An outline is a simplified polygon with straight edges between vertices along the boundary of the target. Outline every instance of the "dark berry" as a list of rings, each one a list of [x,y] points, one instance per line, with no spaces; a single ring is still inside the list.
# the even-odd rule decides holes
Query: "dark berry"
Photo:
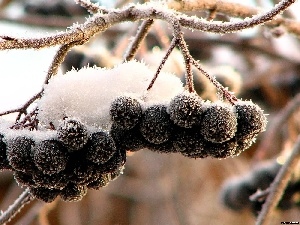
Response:
[[[204,158],[208,156],[208,155],[205,149],[204,141],[203,137],[200,132],[199,128],[191,128],[187,129],[183,128],[177,128],[174,133],[175,133],[175,137],[173,143],[173,144],[178,151],[183,155],[187,157],[194,158]]]
[[[181,127],[190,128],[195,125],[199,125],[201,121],[201,117],[203,113],[203,101],[199,96],[194,93],[185,93],[175,96],[171,101],[168,109],[169,111],[171,120],[177,125]]]
[[[160,144],[164,142],[168,141],[171,136],[172,130],[172,122],[168,113],[167,114],[166,106],[162,105],[153,105],[155,106],[151,106],[145,110],[142,117],[142,121],[140,125],[140,130],[144,138],[151,143],[156,144]]]
[[[80,122],[76,120],[72,119],[65,119],[62,124],[58,127],[57,131],[58,139],[68,148],[69,152],[78,151],[76,150],[82,149],[87,142],[88,141],[88,137],[87,128]]]
[[[113,101],[110,107],[110,114],[112,121],[116,123],[116,124],[124,129],[129,129],[133,127],[138,123],[140,119],[142,114],[142,110],[141,105],[138,100],[135,99],[131,97],[125,96],[120,96]]]
[[[70,183],[61,191],[60,196],[63,201],[71,202],[80,201],[87,193],[87,187],[82,185],[77,185],[73,183]]]
[[[61,142],[60,142],[56,140],[43,140],[35,146],[34,156],[34,160],[35,164],[39,170],[50,175],[56,173],[57,173],[65,169],[68,159],[68,154],[66,149]]]
[[[116,148],[115,143],[111,136],[106,132],[99,131],[90,135],[88,143],[87,151],[86,156],[87,159],[95,163],[104,163],[110,159],[116,151]]]
[[[251,188],[247,182],[245,179],[245,181],[241,180],[230,180],[222,187],[221,194],[221,200],[224,205],[233,210],[238,211],[250,206],[251,204],[249,197],[256,192],[256,190]]]
[[[67,184],[68,183],[68,179],[65,173],[62,172],[53,174],[52,175],[46,174],[40,171],[37,171],[33,173],[33,180],[37,186],[38,186],[51,189],[60,189],[64,188]]]
[[[19,171],[14,171],[14,178],[18,184],[18,185],[23,186],[35,187],[36,185],[36,183],[34,182],[32,173],[26,173]]]
[[[173,141],[169,140],[168,141],[161,144],[157,144],[149,143],[146,144],[146,148],[152,151],[160,153],[177,153],[178,151],[179,150],[175,148],[173,144]]]
[[[53,202],[60,193],[60,190],[44,188],[42,187],[30,187],[30,192],[32,196],[39,200],[43,201],[47,203]]]
[[[102,174],[98,179],[88,184],[87,187],[90,189],[98,190],[103,187],[107,186],[110,181],[111,181],[111,174],[109,173],[105,173],[107,174]]]
[[[28,173],[32,171],[35,171],[36,169],[33,159],[33,148],[35,144],[35,143],[31,138],[23,136],[20,136],[8,141],[7,151],[7,155],[9,163],[14,169],[20,171]]]
[[[219,143],[227,141],[233,137],[234,137],[237,127],[237,121],[236,116],[231,107],[224,104],[210,104],[204,114],[204,116],[201,125],[201,132],[204,138],[209,141],[217,143]]]
[[[235,138],[232,139],[225,142],[219,143],[215,143],[207,141],[205,143],[205,148],[208,155],[214,158],[219,158],[219,159],[231,157],[235,155],[236,150],[237,146],[237,142]]]
[[[6,153],[7,149],[7,145],[6,144],[3,140],[4,137],[1,133],[0,136],[0,171],[6,169],[12,169],[12,167],[11,167],[7,158],[7,154]]]
[[[250,101],[239,101],[235,103],[235,108],[237,115],[237,132],[236,134],[237,138],[247,138],[247,137],[255,135],[265,130],[266,128],[267,120],[265,115],[264,114],[262,109],[257,105]]]
[[[257,189],[259,189],[264,190],[268,188],[275,178],[277,174],[281,167],[282,166],[275,161],[270,161],[268,162],[264,162],[259,164],[253,169],[251,179],[251,185]]]
[[[126,151],[124,150],[118,150],[113,156],[113,157],[109,159],[106,163],[99,165],[98,170],[99,172],[100,170],[102,174],[107,173],[112,173],[117,171],[122,167],[125,165],[126,159]]]
[[[117,148],[121,149],[125,149],[128,151],[137,151],[142,149],[145,148],[146,142],[139,129],[137,126],[131,129],[127,130],[125,130],[121,128],[114,123],[113,122],[110,133],[115,142]]]
[[[244,151],[246,150],[255,142],[256,138],[254,137],[249,136],[248,138],[244,138],[237,140],[237,146],[236,150],[234,154],[234,156],[238,156],[240,154]]]

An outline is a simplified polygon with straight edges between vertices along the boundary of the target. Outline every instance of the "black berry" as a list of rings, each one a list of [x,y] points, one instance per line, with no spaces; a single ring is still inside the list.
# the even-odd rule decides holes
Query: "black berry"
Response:
[[[172,130],[172,122],[168,113],[167,114],[166,106],[162,105],[153,105],[155,106],[151,106],[145,110],[142,117],[142,121],[140,125],[140,130],[144,138],[151,143],[156,144],[160,144],[164,142],[168,141],[171,136]]]
[[[220,104],[216,103],[217,104],[210,104],[204,114],[204,116],[201,125],[201,132],[204,138],[209,141],[213,142],[218,143],[224,142],[234,137],[237,127],[237,121],[236,116],[231,107],[224,104]]]
[[[58,139],[68,148],[69,152],[78,151],[76,150],[82,149],[87,142],[88,141],[88,137],[87,128],[80,122],[76,120],[72,119],[65,119],[62,124],[58,127],[57,131]]]
[[[135,99],[131,97],[125,96],[120,96],[113,101],[110,107],[110,114],[112,121],[116,123],[116,124],[124,129],[129,129],[133,127],[138,123],[140,119],[142,114],[142,110],[141,105],[138,100]]]
[[[60,196],[63,201],[71,202],[80,201],[87,193],[87,187],[82,185],[77,185],[73,183],[70,183],[61,191]]]
[[[201,117],[203,113],[203,101],[199,96],[194,93],[185,93],[175,96],[171,101],[168,109],[169,111],[171,120],[177,125],[181,127],[190,128],[195,125],[199,125],[201,121]]]
[[[42,187],[30,187],[30,192],[32,196],[39,200],[43,201],[47,203],[53,202],[58,195],[59,195],[60,191],[60,190],[44,188]]]

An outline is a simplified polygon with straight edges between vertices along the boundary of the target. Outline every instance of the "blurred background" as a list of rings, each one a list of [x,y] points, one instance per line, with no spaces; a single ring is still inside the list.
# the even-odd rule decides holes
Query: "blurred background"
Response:
[[[298,103],[292,100],[297,98],[300,88],[300,41],[296,36],[285,32],[283,27],[270,28],[266,26],[262,26],[233,34],[220,35],[184,30],[184,37],[194,58],[200,61],[206,70],[243,100],[251,99],[266,111],[269,120],[267,131],[259,135],[256,143],[238,157],[223,160],[211,159],[191,159],[178,154],[160,154],[144,150],[134,153],[128,152],[127,162],[123,175],[99,191],[90,191],[80,202],[68,203],[57,199],[48,205],[36,200],[29,204],[8,224],[77,225],[115,225],[162,224],[166,225],[231,224],[254,224],[256,217],[256,209],[253,205],[235,210],[225,205],[221,195],[224,185],[231,179],[243,179],[251,175],[254,169],[268,162],[282,164],[291,150],[300,130]],[[17,0],[1,0],[0,5],[0,35],[23,37],[36,37],[65,30],[75,23],[82,23],[89,16],[88,12],[70,0],[37,0],[33,1]],[[10,50],[0,52],[0,112],[17,108],[41,90],[49,66],[58,47],[39,50]],[[131,37],[135,35],[139,23],[125,23],[112,27],[83,46],[73,48],[68,54],[61,68],[60,73],[85,66],[111,67],[121,62]],[[157,68],[170,42],[171,32],[167,24],[161,21],[156,21],[138,52],[136,59],[145,61],[150,67]],[[5,210],[19,195],[23,190],[14,180],[11,172],[2,170],[0,181],[0,209]],[[300,221],[300,191],[298,188],[289,199],[291,206],[277,211],[271,223],[278,224],[283,221]],[[195,89],[202,99],[217,100],[217,91],[200,72],[194,71]],[[174,49],[163,70],[174,73],[184,81],[184,64],[179,50]],[[108,7],[120,7],[134,1],[124,0],[102,0],[99,4]],[[278,1],[258,1],[243,1],[243,5],[263,7],[267,9]],[[300,10],[299,3],[292,6],[283,16],[299,22],[299,16],[296,12]],[[230,16],[217,13],[213,20],[230,21]],[[287,117],[283,117],[289,104],[294,104],[295,110]],[[186,12],[204,18],[210,16],[204,11]],[[17,115],[9,114],[0,118],[13,121]],[[299,172],[292,178],[295,183],[300,181]],[[264,178],[265,172],[255,176]]]

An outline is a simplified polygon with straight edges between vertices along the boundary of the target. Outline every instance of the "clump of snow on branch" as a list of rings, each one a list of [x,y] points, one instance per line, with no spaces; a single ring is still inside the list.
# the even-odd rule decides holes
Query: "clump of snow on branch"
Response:
[[[148,92],[146,90],[156,71],[151,70],[143,63],[136,61],[130,61],[125,63],[118,65],[112,69],[106,69],[95,67],[89,67],[83,68],[77,71],[75,70],[70,71],[63,75],[58,75],[52,78],[45,87],[44,94],[38,103],[38,107],[39,111],[38,116],[39,121],[42,127],[49,127],[50,123],[57,127],[62,119],[66,117],[76,118],[87,125],[92,126],[100,127],[104,129],[108,129],[111,123],[109,113],[109,108],[113,100],[120,95],[130,95],[140,100],[143,106],[150,104],[160,103],[164,104],[168,102],[177,94],[184,90],[182,82],[174,75],[167,73],[160,73],[153,87]]]

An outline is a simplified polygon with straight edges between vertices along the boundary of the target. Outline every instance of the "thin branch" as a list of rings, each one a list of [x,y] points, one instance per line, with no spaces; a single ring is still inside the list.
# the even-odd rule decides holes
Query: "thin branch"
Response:
[[[98,6],[100,5],[98,4],[92,3],[88,0],[74,0],[76,4],[78,4],[86,9],[89,13],[94,14],[99,13],[97,12],[107,13],[110,11],[103,7]]]
[[[180,49],[184,58],[184,59],[186,70],[185,79],[186,77],[186,84],[189,91],[191,93],[195,91],[194,87],[192,70],[191,67],[193,58],[191,56],[186,43],[183,36],[183,31],[182,33],[181,27],[179,23],[174,22],[173,27],[174,31],[174,36],[177,38]]]
[[[154,21],[153,19],[149,19],[142,22],[142,23],[138,29],[137,33],[135,37],[130,44],[124,56],[124,61],[129,61],[133,59],[136,53],[139,48],[141,43],[144,39],[148,33]]]
[[[294,146],[291,154],[285,163],[279,171],[273,182],[270,187],[270,193],[267,198],[257,219],[256,225],[266,225],[268,224],[272,214],[276,209],[276,207],[278,204],[288,184],[297,165],[300,160],[300,136],[298,136],[298,138]]]
[[[0,219],[0,224],[3,225],[10,221],[19,211],[20,213],[20,209],[24,207],[24,205],[29,203],[30,202],[34,199],[30,193],[28,187],[15,201],[11,206],[9,206],[7,210],[1,214]]]
[[[160,72],[168,58],[173,50],[176,46],[178,42],[177,39],[178,38],[173,38],[168,49],[159,66],[156,72],[147,89],[148,92],[152,87],[156,80]]]
[[[202,68],[200,64],[194,59],[192,59],[192,63],[201,73],[207,77],[210,81],[217,89],[217,90],[221,91],[221,92],[226,99],[232,104],[234,104],[234,102],[238,100],[232,93],[228,91],[228,89],[223,86],[217,81],[215,77],[212,76]]]
[[[294,3],[297,0],[284,0],[269,11],[263,14],[238,22],[227,22],[223,23],[213,22],[209,22],[195,17],[191,17],[169,9],[164,6],[160,7],[158,2],[139,5],[131,5],[121,9],[116,9],[111,11],[107,14],[97,14],[87,20],[84,24],[71,27],[71,30],[53,35],[39,38],[21,38],[9,37],[9,39],[0,36],[3,40],[0,43],[0,50],[9,49],[22,49],[31,48],[38,49],[51,46],[67,44],[73,42],[80,41],[86,39],[85,42],[97,33],[105,31],[110,27],[116,24],[127,21],[135,21],[147,19],[160,19],[171,23],[170,18],[176,17],[181,26],[206,32],[223,33],[234,32],[253,27],[271,20],[277,15]],[[299,32],[300,36],[300,28],[295,25],[293,31]]]

